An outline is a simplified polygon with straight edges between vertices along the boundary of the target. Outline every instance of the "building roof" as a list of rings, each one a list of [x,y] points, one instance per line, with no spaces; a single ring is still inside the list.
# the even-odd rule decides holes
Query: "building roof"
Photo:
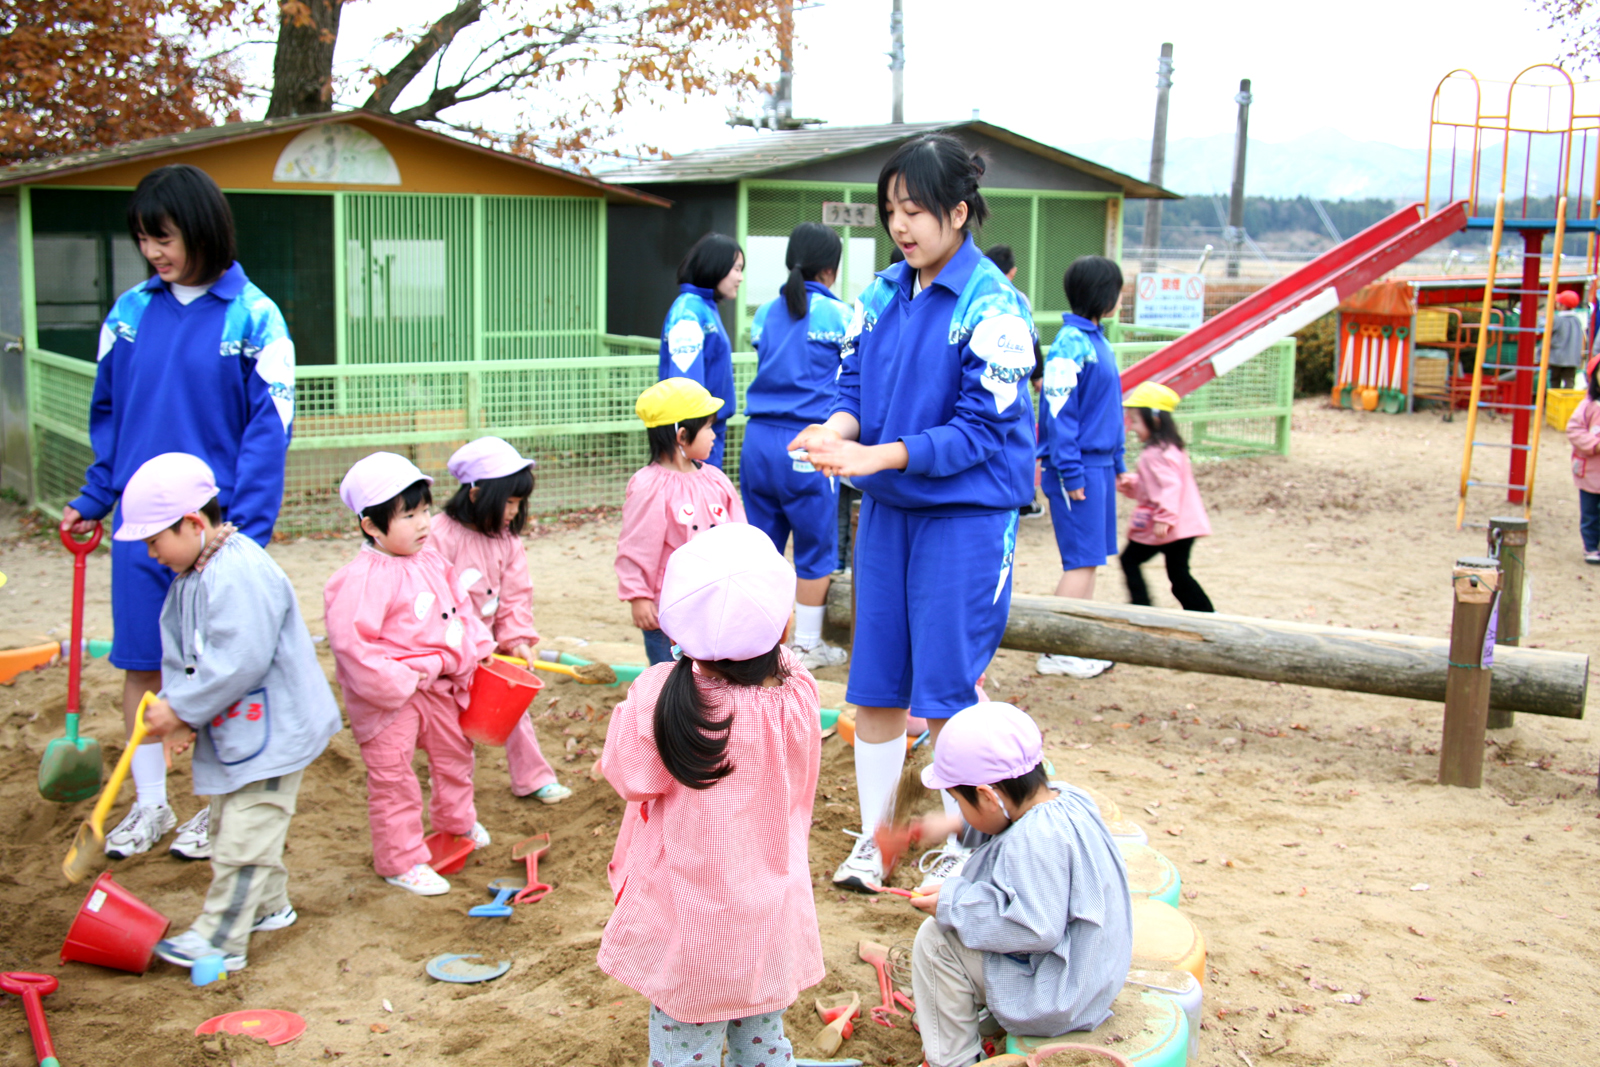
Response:
[[[977,133],[1120,187],[1126,197],[1138,199],[1181,199],[1179,194],[980,120],[950,122],[926,122],[768,132],[723,145],[688,152],[666,160],[648,162],[604,173],[603,178],[635,184],[726,182],[763,177],[825,158],[842,157],[926,133],[940,131]]]
[[[344,111],[226,124],[119,144],[109,147],[27,162],[0,169],[0,188],[31,184],[64,175],[89,172],[142,159],[158,157],[231,142],[244,141],[322,124],[359,120],[388,126],[437,141],[459,151],[482,154],[544,174],[594,188],[602,193],[608,201],[667,206],[671,201],[605,180],[562,169],[452,137],[384,115],[362,111]]]

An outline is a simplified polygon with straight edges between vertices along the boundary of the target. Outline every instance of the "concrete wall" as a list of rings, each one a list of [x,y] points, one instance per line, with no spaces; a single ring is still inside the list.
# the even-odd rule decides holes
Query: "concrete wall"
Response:
[[[671,209],[611,203],[608,207],[607,332],[659,337],[665,316],[677,292],[676,270],[680,261],[697,239],[711,231],[737,235],[737,185],[728,183],[708,185],[635,186],[641,190],[673,199]],[[728,301],[722,307],[724,323],[731,336],[734,328],[734,309]]]

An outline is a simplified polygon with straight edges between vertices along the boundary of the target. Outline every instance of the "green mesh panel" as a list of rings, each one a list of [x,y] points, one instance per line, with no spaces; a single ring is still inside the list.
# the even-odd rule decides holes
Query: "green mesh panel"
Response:
[[[1104,200],[1041,197],[1039,201],[1039,276],[1037,310],[1066,311],[1062,280],[1073,261],[1084,255],[1106,255],[1106,206]]]
[[[978,244],[985,249],[1001,244],[1010,245],[1016,257],[1017,273],[1013,283],[1037,306],[1036,288],[1030,268],[1033,197],[995,193],[985,196],[990,214],[978,236]]]
[[[352,193],[345,200],[346,324],[347,362],[358,364],[459,361],[473,359],[473,205],[470,197]]]

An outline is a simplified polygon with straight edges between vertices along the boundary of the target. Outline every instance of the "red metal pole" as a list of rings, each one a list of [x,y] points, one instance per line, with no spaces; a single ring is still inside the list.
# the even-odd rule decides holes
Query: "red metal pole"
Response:
[[[1529,443],[1534,397],[1534,379],[1538,365],[1538,335],[1534,331],[1540,308],[1542,230],[1523,230],[1525,253],[1520,299],[1516,354],[1517,371],[1511,388],[1511,402],[1519,406],[1513,411],[1512,443],[1516,446],[1524,446]],[[1513,485],[1526,485],[1527,451],[1522,447],[1512,447],[1510,457],[1508,482]],[[1525,490],[1509,488],[1507,498],[1510,503],[1520,504],[1524,502]]]

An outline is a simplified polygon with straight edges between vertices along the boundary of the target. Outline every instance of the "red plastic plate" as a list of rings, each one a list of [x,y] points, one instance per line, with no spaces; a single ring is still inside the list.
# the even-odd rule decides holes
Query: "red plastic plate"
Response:
[[[291,1012],[268,1009],[257,1009],[231,1012],[209,1019],[195,1029],[196,1036],[203,1036],[221,1032],[264,1041],[271,1046],[283,1045],[299,1037],[305,1030],[307,1025],[303,1017]]]

